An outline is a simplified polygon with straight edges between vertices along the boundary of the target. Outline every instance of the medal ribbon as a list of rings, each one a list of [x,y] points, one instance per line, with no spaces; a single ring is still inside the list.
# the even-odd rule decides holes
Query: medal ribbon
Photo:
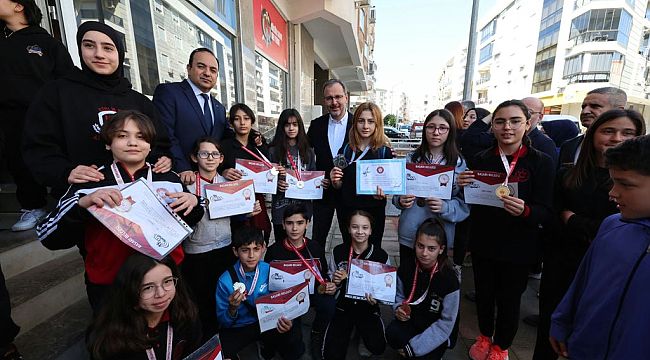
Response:
[[[203,197],[203,192],[200,184],[201,180],[201,174],[200,176],[199,172],[195,172],[196,182],[195,181],[195,186],[196,190],[195,191],[195,195]],[[213,181],[210,183],[214,183],[214,178]]]
[[[317,267],[312,255],[307,247],[305,240],[303,238],[303,241],[311,259],[312,265],[310,265],[294,245],[289,241],[285,239],[285,241],[299,258],[303,263],[315,277],[320,284],[324,285],[327,283],[321,275],[320,272],[315,270],[316,266]]]
[[[247,292],[247,296],[251,296],[254,293],[257,281],[258,281],[259,273],[259,266],[257,266],[255,270],[255,273],[250,287],[248,291]],[[240,261],[240,263],[239,270],[245,284],[246,276],[242,266]]]
[[[508,163],[507,158],[505,154],[501,148],[499,146],[499,149],[500,157],[506,171],[506,177],[504,182],[503,183],[504,186],[507,186],[508,184],[509,177],[513,171],[517,163],[521,153],[522,147],[521,145],[515,154],[514,153],[513,159],[508,166]]]
[[[111,165],[111,169],[119,189],[125,188],[124,187],[125,183],[120,173],[116,163],[114,161]],[[147,163],[145,164],[148,166],[147,178],[146,179],[147,181],[151,186],[152,182],[152,173],[151,166]]]
[[[266,157],[256,148],[256,150],[258,154],[256,154],[250,150],[246,147],[242,145],[242,149],[248,153],[256,159],[260,161],[270,169],[273,169],[274,167]]]
[[[351,262],[353,255],[353,248],[351,244],[350,247],[348,259],[347,268],[348,275],[350,273],[351,263]],[[358,254],[355,258],[356,259],[358,259],[361,255],[362,254]]]
[[[356,161],[358,161],[360,160],[366,155],[370,148],[369,144],[368,147],[367,145],[361,154],[360,154],[358,159],[356,159]],[[352,155],[352,159],[351,157],[350,163],[354,163],[355,161],[356,153],[357,152],[353,152]]]
[[[422,296],[416,301],[411,303],[415,294],[417,283],[418,273],[420,269],[419,262],[416,261],[416,267],[413,281],[410,293],[407,299],[405,299],[401,304],[409,304],[416,305],[422,302],[428,293],[430,284],[433,277],[438,270],[439,262],[437,261],[430,273],[429,282],[427,288]]]
[[[166,352],[165,359],[167,360],[171,360],[172,356],[173,329],[172,326],[168,322],[167,331],[167,337]],[[154,351],[153,348],[150,348],[146,350],[146,355],[147,353],[148,360],[156,360],[156,356]]]
[[[302,181],[301,173],[300,158],[299,153],[298,155],[297,162],[298,160],[298,164],[297,166],[295,161],[293,157],[290,153],[288,149],[287,151],[287,157],[291,165],[291,166],[295,173],[298,181]]]

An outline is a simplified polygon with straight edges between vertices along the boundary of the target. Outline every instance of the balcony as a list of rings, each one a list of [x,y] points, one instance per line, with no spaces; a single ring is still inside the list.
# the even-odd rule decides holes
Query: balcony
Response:
[[[610,81],[610,71],[592,71],[590,72],[582,72],[564,76],[563,79],[567,80],[568,84],[579,83],[588,83],[595,82],[593,83],[606,82]]]

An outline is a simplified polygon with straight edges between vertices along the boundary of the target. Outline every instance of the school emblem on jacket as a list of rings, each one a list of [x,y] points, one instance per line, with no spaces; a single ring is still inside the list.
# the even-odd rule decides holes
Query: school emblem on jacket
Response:
[[[26,47],[28,55],[29,54],[36,54],[40,56],[41,57],[43,56],[43,52],[42,48],[38,45],[31,45]]]
[[[117,112],[114,110],[104,110],[98,112],[98,119],[97,123],[93,124],[93,130],[99,135],[100,131],[106,120],[110,119],[110,116],[115,114]]]

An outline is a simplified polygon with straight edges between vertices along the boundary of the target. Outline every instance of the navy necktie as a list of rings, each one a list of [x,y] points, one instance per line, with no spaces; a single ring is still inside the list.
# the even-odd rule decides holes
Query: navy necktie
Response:
[[[204,100],[203,112],[204,118],[203,120],[205,124],[207,131],[208,135],[212,133],[213,120],[213,117],[211,112],[209,103],[210,101],[209,96],[206,94],[201,94]]]

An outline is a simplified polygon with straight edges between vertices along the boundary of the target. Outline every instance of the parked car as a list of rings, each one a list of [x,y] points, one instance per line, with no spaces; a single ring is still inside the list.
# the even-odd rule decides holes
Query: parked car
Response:
[[[413,139],[422,138],[422,134],[424,123],[422,122],[415,122],[411,125],[410,132],[410,137]]]
[[[401,139],[408,138],[408,136],[407,136],[401,132],[396,128],[395,127],[385,126],[384,128],[384,132],[387,137],[391,139]]]
[[[406,124],[405,124],[398,126],[398,130],[404,134],[408,137],[410,136],[410,132],[411,126]]]

